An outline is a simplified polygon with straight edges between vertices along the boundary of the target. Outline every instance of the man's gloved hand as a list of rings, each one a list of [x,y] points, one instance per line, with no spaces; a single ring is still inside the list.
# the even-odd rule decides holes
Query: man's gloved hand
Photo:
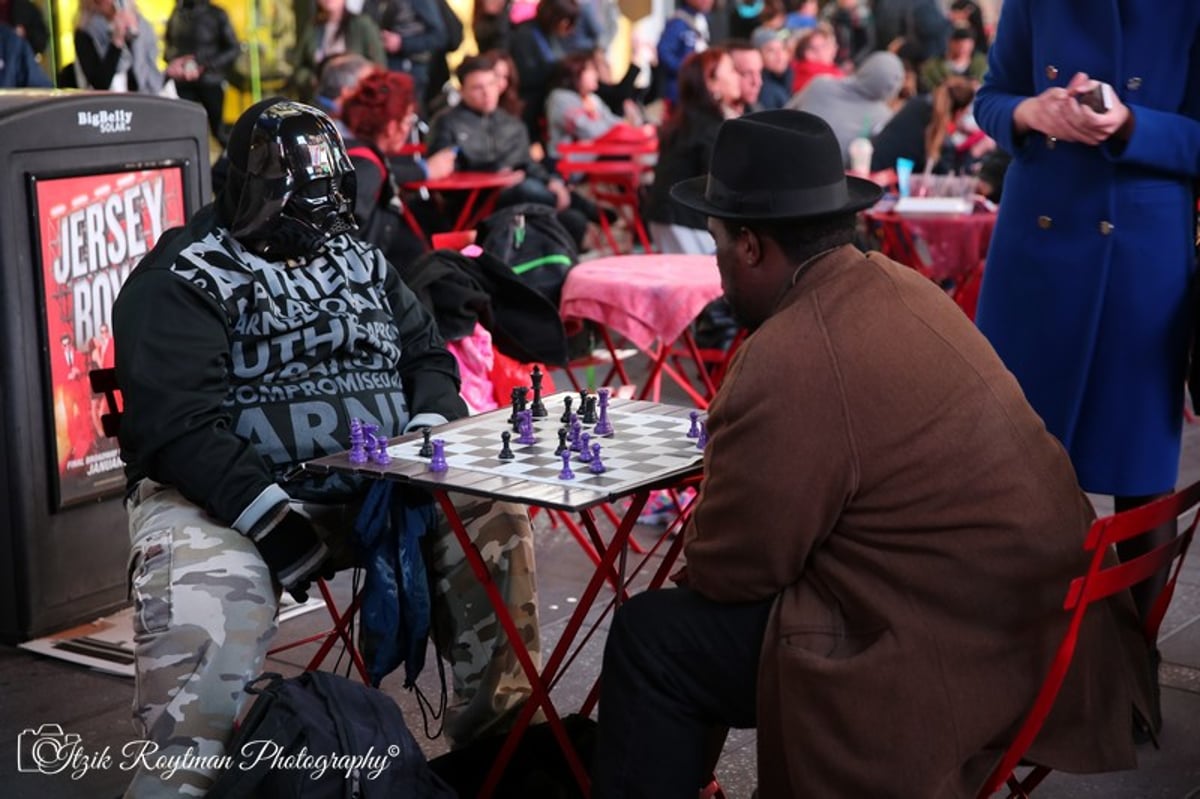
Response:
[[[300,603],[307,601],[307,591],[316,576],[332,576],[333,566],[328,560],[329,550],[320,539],[312,523],[304,516],[289,509],[280,521],[254,540],[255,544],[275,579]]]

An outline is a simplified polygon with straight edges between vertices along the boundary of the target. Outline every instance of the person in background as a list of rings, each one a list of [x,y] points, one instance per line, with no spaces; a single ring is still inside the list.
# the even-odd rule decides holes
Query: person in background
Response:
[[[580,7],[577,0],[542,0],[538,3],[535,16],[517,26],[513,31],[510,49],[519,79],[519,93],[524,106],[523,118],[531,141],[540,142],[545,140],[544,115],[551,73],[555,65],[568,51],[568,40],[578,23],[580,15]]]
[[[713,8],[714,0],[680,0],[679,5],[665,24],[657,46],[658,66],[662,97],[671,104],[679,98],[678,77],[684,61],[691,54],[704,51],[709,46],[710,38],[708,15]]]
[[[320,65],[331,56],[347,52],[359,53],[382,67],[386,64],[381,32],[373,20],[367,15],[347,12],[345,0],[317,0],[317,12],[310,26],[298,30],[298,48],[297,65],[292,77],[294,93],[303,101],[311,101],[315,94],[317,75]]]
[[[1062,599],[1091,556],[1083,547],[1094,512],[1065,455],[990,345],[940,287],[908,267],[853,246],[857,212],[877,202],[882,190],[868,181],[847,177],[838,161],[839,145],[828,125],[811,115],[782,109],[729,120],[719,132],[709,174],[673,186],[672,198],[707,217],[725,295],[749,332],[709,407],[702,487],[681,533],[686,566],[674,576],[679,587],[637,593],[617,609],[605,643],[592,788],[593,799],[692,798],[712,774],[714,746],[727,727],[756,728],[758,791],[763,798],[974,797],[1038,694],[1055,648],[1069,629]],[[1146,649],[1128,593],[1120,591],[1085,616],[1063,690],[1027,757],[1034,762],[1081,773],[1133,768],[1137,762],[1128,724],[1134,707],[1146,706]]]
[[[623,121],[621,117],[613,113],[597,94],[599,79],[592,52],[580,52],[567,55],[557,65],[546,104],[546,115],[548,133],[547,154],[552,163],[560,159],[559,146],[565,143],[592,140],[601,136]]]
[[[870,6],[867,0],[838,0],[826,4],[822,12],[823,20],[829,24],[834,31],[837,47],[835,62],[847,72],[851,71],[855,63],[871,50],[874,36]]]
[[[164,78],[158,67],[158,50],[157,37],[150,23],[142,16],[133,0],[81,0],[78,8],[73,39],[76,53],[74,85],[78,88],[158,94],[163,90]]]
[[[320,110],[277,98],[255,104],[233,125],[229,146],[230,176],[217,200],[165,234],[127,279],[112,310],[117,373],[125,404],[119,438],[128,480],[136,671],[134,721],[140,737],[156,745],[156,757],[180,759],[170,775],[142,761],[125,796],[131,799],[163,799],[206,795],[238,717],[250,698],[243,686],[261,673],[283,590],[303,602],[312,580],[353,559],[347,555],[369,480],[296,474],[296,465],[349,449],[351,419],[370,421],[388,438],[465,416],[456,365],[431,317],[378,249],[353,237],[354,172],[338,133]],[[427,531],[435,637],[452,663],[455,697],[447,708],[446,731],[455,747],[504,728],[531,692],[523,672],[453,534],[443,521]],[[541,661],[532,537],[527,513],[506,503],[455,497],[456,505],[537,663]]]
[[[792,75],[791,94],[795,95],[804,90],[816,76],[828,76],[835,79],[841,78],[845,74],[835,62],[837,51],[837,45],[832,28],[825,24],[821,24],[807,30],[796,37],[793,48],[794,58],[791,71]]]
[[[402,215],[401,184],[429,178],[439,179],[454,171],[454,149],[443,150],[427,160],[405,153],[416,118],[415,83],[404,73],[375,69],[345,93],[341,106],[342,121],[351,134],[345,143],[357,178],[355,211],[360,237],[378,247],[392,263],[402,270],[427,250],[425,238],[412,229]]]
[[[605,0],[578,0],[579,15],[576,23],[566,37],[564,45],[564,52],[568,53],[584,51],[606,50],[611,43],[616,31],[613,13],[620,14],[616,3]]]
[[[971,31],[975,46],[975,52],[986,55],[990,47],[990,43],[981,8],[974,0],[953,0],[949,7],[948,16],[953,26],[957,28],[966,28]]]
[[[53,88],[53,83],[42,69],[29,42],[15,31],[10,25],[0,22],[0,89],[9,88]]]
[[[988,75],[974,102],[974,114],[981,128],[1012,156],[980,293],[977,322],[1019,382],[1050,432],[1063,442],[1085,491],[1113,496],[1116,511],[1131,509],[1174,489],[1178,474],[1183,418],[1181,399],[1195,310],[1195,184],[1200,175],[1200,3],[1175,0],[1140,9],[1134,26],[1126,3],[1089,5],[1083,20],[1070,3],[1006,0],[989,57]],[[1140,612],[1145,616],[1166,575],[1159,575],[1134,589]],[[1141,548],[1117,547],[1122,561],[1136,556]],[[1101,90],[1097,112],[1081,101]],[[1158,544],[1173,534],[1173,528],[1157,533]]]
[[[49,30],[42,12],[38,6],[28,0],[0,0],[0,24],[6,24],[12,27],[15,33],[29,44],[36,56],[42,56],[49,42]]]
[[[969,152],[960,153],[951,142],[950,134],[968,111],[975,96],[975,84],[966,78],[950,77],[930,94],[924,94],[911,98],[871,139],[873,147],[871,166],[872,172],[895,168],[897,159],[906,158],[913,162],[913,170],[918,173],[931,169],[935,174],[962,171],[969,161]]]
[[[728,32],[731,39],[748,39],[756,28],[761,24],[761,19],[766,9],[766,0],[733,0],[728,6]]]
[[[763,110],[772,110],[784,107],[792,95],[793,76],[787,42],[788,38],[786,32],[777,31],[761,26],[754,33],[752,42],[759,50],[763,62],[762,79],[762,88],[757,102]]]
[[[900,57],[888,52],[877,52],[869,55],[856,73],[844,78],[821,76],[814,78],[804,90],[790,100],[787,107],[810,112],[824,119],[833,129],[842,147],[844,161],[848,162],[848,144],[857,137],[868,138],[890,120],[894,112],[891,104],[897,98],[904,83],[905,69]]]
[[[874,0],[873,17],[875,32],[874,48],[894,52],[906,42],[916,48],[918,57],[921,61],[941,57],[945,52],[950,31],[950,23],[942,8],[941,0]]]
[[[925,88],[931,91],[949,76],[965,77],[977,82],[982,80],[987,69],[987,60],[984,54],[976,51],[975,41],[971,31],[963,27],[957,27],[952,30],[945,57],[926,60],[921,70],[921,79]]]
[[[199,103],[205,110],[211,134],[222,147],[227,143],[227,133],[223,118],[227,72],[238,58],[241,46],[226,11],[207,0],[178,0],[166,24],[164,40],[167,77],[173,80],[180,99]]]
[[[670,201],[668,191],[674,183],[706,173],[718,130],[724,120],[735,116],[741,92],[740,82],[730,54],[722,48],[711,48],[685,59],[679,75],[679,98],[659,135],[659,157],[654,169],[654,176],[644,213],[657,248],[662,253],[711,254],[715,247],[702,215]]]
[[[490,172],[520,170],[525,178],[517,185],[501,191],[496,206],[503,207],[525,202],[537,203],[555,208],[559,219],[580,245],[587,231],[587,221],[600,219],[594,206],[570,191],[562,179],[531,157],[529,136],[522,122],[499,107],[499,87],[492,59],[475,55],[464,60],[457,70],[463,98],[458,105],[444,110],[432,120],[426,151],[435,156],[450,148],[457,148],[455,163],[458,170]]]
[[[511,0],[475,0],[472,13],[471,26],[480,54],[497,50],[508,51],[510,45],[511,25],[509,14]]]
[[[739,115],[759,110],[759,100],[764,81],[763,73],[764,61],[759,49],[748,40],[736,39],[724,42],[723,47],[730,55],[739,78],[740,93],[734,108]]]
[[[520,90],[520,79],[512,55],[502,50],[492,50],[483,54],[493,61],[500,94],[498,107],[517,118],[523,118],[524,106]]]
[[[817,25],[819,5],[815,0],[800,0],[794,4],[794,9],[788,13],[785,19],[784,27],[792,33],[796,33],[811,29]]]
[[[403,72],[412,75],[418,106],[422,105],[429,86],[433,59],[444,53],[448,43],[448,33],[439,5],[440,0],[377,0],[371,15],[379,25],[388,68],[394,71]]]
[[[316,93],[316,103],[319,108],[329,115],[341,134],[345,137],[347,132],[341,119],[341,103],[345,96],[367,75],[382,68],[358,53],[342,53],[326,59],[320,67]]]

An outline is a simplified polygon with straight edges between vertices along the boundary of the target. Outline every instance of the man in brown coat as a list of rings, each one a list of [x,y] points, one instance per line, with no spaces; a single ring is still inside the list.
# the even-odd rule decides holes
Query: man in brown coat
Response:
[[[1035,697],[1068,620],[1062,606],[1069,581],[1087,568],[1082,543],[1093,514],[1067,458],[986,341],[940,289],[912,270],[852,246],[855,212],[878,199],[875,186],[843,174],[835,135],[820,118],[797,111],[768,111],[725,122],[719,133],[709,176],[676,185],[673,198],[708,215],[726,296],[752,335],[743,343],[709,412],[704,484],[684,536],[687,565],[679,588],[637,595],[616,614],[605,654],[594,797],[694,798],[712,763],[704,757],[715,726],[756,727],[761,799],[801,797],[974,797]],[[1134,767],[1132,708],[1146,706],[1147,654],[1129,597],[1123,594],[1089,612],[1066,684],[1029,758],[1060,770],[1097,771]]]

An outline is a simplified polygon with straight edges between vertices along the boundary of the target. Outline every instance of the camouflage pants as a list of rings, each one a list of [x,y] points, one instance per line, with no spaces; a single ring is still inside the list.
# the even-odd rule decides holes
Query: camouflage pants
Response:
[[[253,544],[239,532],[218,524],[174,490],[143,479],[130,506],[131,568],[137,677],[132,717],[146,753],[125,796],[134,798],[203,796],[216,775],[211,763],[219,758],[249,697],[242,687],[262,671],[266,650],[275,629],[278,598],[268,570]],[[435,636],[452,668],[455,699],[448,711],[447,734],[460,744],[494,727],[529,695],[529,685],[484,592],[472,574],[459,545],[443,519],[433,544]],[[540,655],[532,533],[527,514],[517,506],[454,495],[453,500],[539,667]],[[331,534],[334,548],[345,538],[327,524],[347,531],[348,513],[328,508],[312,514],[320,531]],[[180,768],[164,769],[171,758]]]

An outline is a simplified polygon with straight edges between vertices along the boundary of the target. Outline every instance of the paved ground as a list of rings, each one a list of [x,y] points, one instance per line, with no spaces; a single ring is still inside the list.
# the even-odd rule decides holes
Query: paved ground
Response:
[[[88,751],[116,750],[134,737],[128,718],[133,691],[132,681],[108,676],[8,647],[0,647],[0,797],[11,799],[67,799],[118,796],[127,776],[116,769],[94,769],[75,781],[65,775],[18,774],[15,767],[19,732],[50,721],[60,724],[66,731],[79,734]],[[1136,771],[1094,776],[1052,775],[1037,795],[1047,799],[1085,797],[1189,799],[1200,796],[1200,554],[1193,554],[1162,632],[1164,729],[1161,751],[1146,746],[1139,752],[1140,766]],[[591,568],[576,542],[561,528],[551,530],[544,515],[540,516],[537,550],[541,613],[546,637],[557,641]],[[755,785],[754,732],[745,731],[732,734],[717,773],[731,799],[746,799]],[[556,705],[566,712],[578,707],[598,672],[603,632],[594,636],[554,690]],[[409,724],[431,757],[446,751],[442,740],[423,740],[420,715],[413,697],[401,687],[398,676],[384,681],[383,688],[401,704]],[[1188,429],[1181,481],[1200,479],[1200,424]],[[282,625],[281,638],[294,639],[320,627],[322,613],[313,613]],[[308,650],[296,650],[285,660],[273,661],[270,667],[288,673],[299,672]],[[419,682],[427,695],[436,696],[436,670],[429,667]],[[642,529],[638,538],[648,545],[654,541],[654,529]],[[338,592],[344,597],[350,588],[347,577],[337,580]],[[1102,512],[1108,509],[1098,500]]]

